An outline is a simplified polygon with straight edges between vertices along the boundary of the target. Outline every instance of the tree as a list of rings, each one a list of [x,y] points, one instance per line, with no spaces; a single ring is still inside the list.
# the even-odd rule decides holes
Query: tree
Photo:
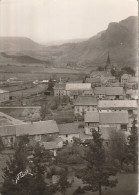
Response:
[[[132,164],[134,173],[136,170],[137,165],[138,161],[138,128],[136,126],[137,121],[134,119],[133,122],[133,126],[132,124],[130,135],[129,134],[128,139],[127,154],[128,162]]]
[[[118,131],[111,131],[109,136],[110,140],[110,145],[109,149],[110,153],[110,157],[114,160],[117,159],[119,162],[122,170],[123,167],[123,164],[125,161],[127,154],[126,138],[124,132]]]
[[[49,166],[48,162],[50,161],[50,154],[43,147],[38,144],[37,143],[34,149],[32,162],[31,165],[28,161],[27,157],[27,153],[23,150],[25,142],[25,139],[22,138],[22,141],[18,142],[15,148],[15,153],[13,157],[6,163],[7,166],[3,169],[4,175],[4,181],[1,189],[1,193],[4,195],[39,195],[43,195],[48,194],[46,195],[51,195],[53,190],[53,186],[48,186],[46,182],[45,181],[45,173],[47,166]],[[16,183],[16,177],[21,173],[22,173],[22,175],[18,177],[18,181]],[[27,173],[29,174],[24,174]]]
[[[25,154],[22,149],[22,148],[18,147],[20,146],[18,144],[15,149],[15,153],[13,157],[14,158],[12,158],[6,162],[6,166],[3,170],[4,175],[3,177],[4,181],[1,189],[1,193],[4,195],[9,195],[9,194],[13,195],[17,195],[17,194],[21,195],[28,194],[26,190],[28,189],[24,187],[27,185],[25,184],[29,184],[30,182],[29,176],[26,177],[26,181],[24,177],[20,182],[16,183],[16,178],[18,174],[22,171],[26,170],[27,164],[27,159]]]
[[[122,73],[132,74],[130,75],[135,76],[135,70],[130,67],[123,67],[121,70],[124,72]]]
[[[4,148],[4,146],[3,141],[1,135],[0,138],[0,150],[1,152]]]
[[[54,83],[53,82],[51,78],[50,79],[48,85],[47,91],[53,92]]]
[[[80,176],[84,183],[85,184],[87,184],[87,186],[86,186],[89,191],[99,191],[99,195],[101,195],[102,187],[103,186],[112,187],[116,186],[117,182],[117,179],[110,177],[112,176],[116,176],[116,168],[111,165],[106,156],[105,151],[103,145],[103,141],[101,138],[101,136],[97,131],[93,130],[92,135],[93,135],[93,139],[90,143],[88,148],[85,154],[86,165],[82,172]]]
[[[60,191],[63,195],[65,195],[67,188],[71,186],[70,182],[68,180],[68,172],[65,168],[65,170],[62,170],[59,174],[59,179],[57,184],[57,188],[59,192]]]

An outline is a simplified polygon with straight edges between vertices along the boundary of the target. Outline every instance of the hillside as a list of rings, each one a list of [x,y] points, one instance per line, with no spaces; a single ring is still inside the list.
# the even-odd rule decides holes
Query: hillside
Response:
[[[84,67],[103,66],[106,61],[108,53],[109,51],[110,57],[112,62],[117,64],[120,66],[135,66],[137,59],[137,16],[131,16],[126,19],[119,22],[113,22],[109,24],[107,29],[88,39],[79,43],[67,43],[60,45],[51,46],[47,47],[43,45],[37,43],[28,38],[22,37],[0,37],[0,53],[5,52],[5,56],[0,54],[0,64],[3,64],[16,62],[20,64],[25,63],[29,64],[30,63],[43,63],[47,62],[50,66],[59,67],[66,67],[67,65],[73,67]]]
[[[58,47],[51,47],[51,50],[55,51],[54,55],[56,56],[58,52],[62,52],[60,53],[62,54],[57,56],[57,60],[67,62],[74,62],[78,65],[82,65],[86,66],[91,65],[100,65],[104,63],[105,63],[108,53],[109,52],[112,61],[122,66],[129,65],[135,65],[136,63],[137,49],[137,18],[136,16],[132,16],[118,23],[114,22],[109,24],[107,29],[106,30],[99,33],[95,36],[92,37],[86,41],[79,43],[69,44],[65,44]]]
[[[0,52],[4,52],[15,51],[17,52],[22,51],[33,50],[37,50],[42,48],[42,45],[39,44],[35,42],[28,38],[24,37],[0,37]]]

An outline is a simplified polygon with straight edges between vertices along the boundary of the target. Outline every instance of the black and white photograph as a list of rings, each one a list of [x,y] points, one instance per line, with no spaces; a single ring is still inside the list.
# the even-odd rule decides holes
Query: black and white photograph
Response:
[[[138,25],[138,12],[139,2],[135,0],[0,0],[0,195],[124,195],[138,195],[138,53]]]

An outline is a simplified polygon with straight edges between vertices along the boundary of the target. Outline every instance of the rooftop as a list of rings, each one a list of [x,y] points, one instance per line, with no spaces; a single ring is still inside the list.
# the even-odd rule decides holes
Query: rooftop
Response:
[[[97,95],[105,94],[106,95],[123,95],[123,87],[95,87],[94,93]]]
[[[54,89],[65,89],[65,83],[57,83],[56,85],[55,83]]]
[[[94,122],[99,123],[99,113],[98,112],[88,111],[87,113],[86,111],[85,118],[85,122]]]
[[[78,134],[79,133],[78,124],[71,123],[67,123],[65,124],[59,124],[58,126],[59,130],[59,134],[63,135],[70,134]]]
[[[119,112],[111,112],[99,113],[99,116],[100,124],[127,124],[128,122],[128,112],[126,111],[121,111]]]
[[[137,108],[137,101],[135,100],[99,100],[98,103],[98,108],[100,109],[105,108],[103,109],[112,108]]]
[[[1,137],[6,136],[16,136],[16,126],[14,125],[10,125],[6,126],[1,126],[0,129],[0,136],[3,136]]]
[[[51,120],[46,120],[48,121],[41,121],[37,122],[25,123],[18,125],[16,125],[16,136],[19,136],[24,134],[33,135],[47,134],[51,133],[49,134],[54,133],[59,133],[59,130],[57,125],[55,121]]]
[[[8,93],[9,91],[4,90],[0,89],[0,94],[4,93]]]
[[[79,96],[76,101],[74,105],[77,105],[75,106],[80,105],[85,105],[83,106],[88,105],[86,106],[93,105],[97,105],[97,99],[95,97],[85,96]]]
[[[104,124],[127,124],[128,122],[128,113],[127,111],[111,112],[106,112],[102,113],[90,111],[88,112],[86,112],[85,117],[85,122],[95,123],[99,122],[97,123]]]
[[[91,90],[92,88],[91,87],[91,83],[66,83],[66,90]]]

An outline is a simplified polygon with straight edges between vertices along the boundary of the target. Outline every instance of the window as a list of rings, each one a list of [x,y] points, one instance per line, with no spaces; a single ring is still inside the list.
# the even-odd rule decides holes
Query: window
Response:
[[[13,143],[13,138],[14,137],[10,138],[10,142]]]
[[[123,124],[125,125],[121,125],[121,129],[123,130],[127,130],[127,125]]]

